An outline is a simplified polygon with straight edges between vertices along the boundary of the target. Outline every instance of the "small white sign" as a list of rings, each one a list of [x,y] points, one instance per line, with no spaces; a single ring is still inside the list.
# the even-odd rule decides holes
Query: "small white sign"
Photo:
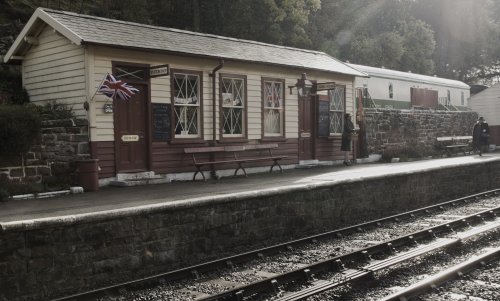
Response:
[[[139,135],[122,135],[121,138],[122,141],[125,142],[134,142],[139,141]]]
[[[113,105],[111,104],[104,104],[103,109],[104,113],[113,113]]]
[[[154,66],[150,67],[149,71],[150,75],[150,77],[154,77],[163,76],[169,75],[169,65],[167,64],[168,65],[164,65]]]

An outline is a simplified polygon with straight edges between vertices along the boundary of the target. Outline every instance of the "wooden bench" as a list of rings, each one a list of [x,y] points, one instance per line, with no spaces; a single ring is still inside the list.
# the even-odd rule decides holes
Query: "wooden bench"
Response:
[[[442,149],[444,149],[449,158],[453,153],[459,152],[463,152],[467,156],[467,152],[471,152],[472,148],[471,147],[472,140],[472,136],[446,136],[442,137],[437,137],[436,140],[440,144]]]
[[[234,173],[235,177],[240,169],[241,169],[246,177],[247,174],[243,164],[248,162],[263,161],[272,161],[273,163],[270,168],[270,172],[272,172],[274,167],[278,166],[281,173],[283,172],[282,168],[278,161],[288,157],[286,156],[277,156],[272,154],[272,149],[278,148],[278,144],[273,144],[240,145],[226,146],[202,147],[184,148],[184,153],[193,155],[192,156],[193,163],[197,169],[193,176],[193,181],[195,180],[198,173],[201,173],[205,182],[206,178],[201,168],[205,166],[210,166],[224,164],[236,164],[237,168],[235,169]],[[215,153],[230,154],[230,159],[226,155],[224,159],[218,160],[207,160],[201,161],[196,156],[203,154],[217,154]],[[248,157],[240,157],[239,154],[244,152],[248,152],[253,150],[252,154],[255,156]],[[260,155],[261,151],[266,152],[265,156]],[[260,156],[256,156],[257,152]]]

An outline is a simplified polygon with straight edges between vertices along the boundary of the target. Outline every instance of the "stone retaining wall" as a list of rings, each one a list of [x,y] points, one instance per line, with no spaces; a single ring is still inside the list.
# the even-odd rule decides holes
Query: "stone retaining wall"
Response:
[[[403,156],[416,158],[439,155],[436,148],[436,137],[447,136],[468,136],[472,135],[472,128],[478,116],[477,113],[469,111],[454,112],[427,110],[404,110],[382,109],[365,109],[365,116],[367,132],[368,150],[369,154],[382,154],[389,151],[395,156]]]
[[[88,142],[89,141],[87,120],[67,119],[61,120],[50,120],[42,122],[42,133],[38,144],[34,145],[24,157],[10,158],[0,161],[0,177],[16,182],[41,182],[49,178],[56,178],[60,181],[71,183],[73,182],[74,164],[75,160],[90,158]]]
[[[236,252],[262,247],[264,243],[274,243],[338,228],[365,220],[384,216],[487,190],[498,188],[500,177],[500,160],[490,160],[486,163],[479,160],[473,164],[388,176],[382,176],[333,184],[324,183],[290,188],[281,191],[273,190],[203,198],[108,212],[23,222],[1,223],[0,240],[0,300],[39,300],[103,286],[109,284],[167,271],[226,256]]]

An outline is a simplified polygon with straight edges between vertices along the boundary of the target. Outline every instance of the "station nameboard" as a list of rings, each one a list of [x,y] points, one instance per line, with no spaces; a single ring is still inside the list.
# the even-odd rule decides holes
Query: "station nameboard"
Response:
[[[331,90],[335,89],[336,83],[334,82],[328,82],[324,83],[316,83],[314,86],[316,91]]]
[[[167,64],[164,65],[152,66],[149,68],[149,75],[152,79],[154,77],[165,76],[169,75],[169,65]]]

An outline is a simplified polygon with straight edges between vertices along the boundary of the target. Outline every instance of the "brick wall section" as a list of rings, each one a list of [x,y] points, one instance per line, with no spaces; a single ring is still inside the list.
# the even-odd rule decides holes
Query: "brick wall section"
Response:
[[[368,219],[380,217],[491,189],[497,188],[500,180],[500,160],[495,160],[422,172],[370,178],[333,184],[290,188],[279,193],[273,191],[204,198],[193,201],[183,201],[127,211],[45,220],[1,224],[0,241],[0,300],[38,300],[102,286],[108,284],[175,269],[229,255],[235,252],[261,247],[264,243],[279,242],[341,227]]]
[[[74,160],[85,159],[90,158],[88,142],[88,128],[86,120],[70,119],[65,119],[61,120],[50,120],[42,122],[42,132],[39,143],[33,146],[30,150],[24,157],[24,169],[21,158],[14,158],[0,162],[0,176],[8,179],[14,181],[42,182],[46,177],[56,177],[71,183],[73,182],[72,175],[74,171]]]
[[[464,111],[456,112],[421,110],[365,109],[365,116],[367,132],[368,150],[370,154],[376,153],[381,154],[390,146],[394,152],[407,154],[410,157],[422,157],[438,155],[436,147],[436,137],[449,136],[468,136],[472,135],[472,128],[478,117],[477,113]]]

